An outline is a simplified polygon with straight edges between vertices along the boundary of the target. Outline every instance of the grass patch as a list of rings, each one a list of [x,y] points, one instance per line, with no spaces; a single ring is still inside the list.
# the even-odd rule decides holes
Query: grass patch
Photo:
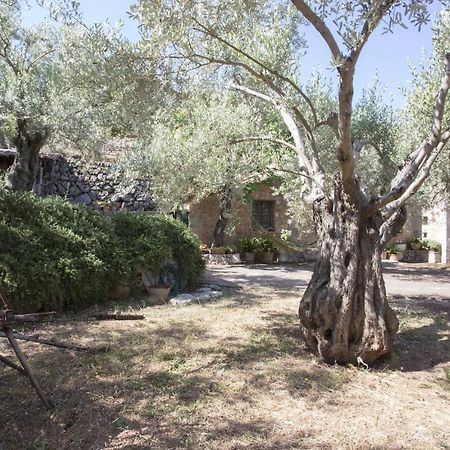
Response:
[[[26,381],[6,367],[0,366],[0,401],[9,407],[0,415],[1,443],[7,449],[24,448],[102,448],[275,449],[353,449],[380,448],[439,449],[447,440],[445,419],[448,411],[450,371],[445,354],[445,322],[442,315],[411,306],[400,311],[402,326],[396,345],[396,356],[371,370],[325,365],[305,350],[299,336],[296,314],[298,293],[261,288],[231,293],[220,302],[181,308],[162,306],[139,310],[147,317],[144,322],[105,322],[94,325],[82,322],[66,326],[48,324],[42,327],[39,335],[93,344],[108,343],[111,351],[100,355],[85,355],[28,344],[22,344],[45,391],[50,393],[57,406],[50,414],[46,413]],[[4,342],[0,342],[0,354],[9,354]]]

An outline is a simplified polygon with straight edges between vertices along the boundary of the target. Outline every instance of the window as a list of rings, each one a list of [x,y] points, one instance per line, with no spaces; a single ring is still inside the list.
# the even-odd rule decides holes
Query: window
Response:
[[[253,203],[253,209],[252,213],[253,215],[253,219],[266,229],[274,232],[275,226],[274,216],[275,206],[275,201],[268,201],[254,200]]]
[[[423,216],[422,219],[422,224],[424,225],[428,225],[428,216]]]

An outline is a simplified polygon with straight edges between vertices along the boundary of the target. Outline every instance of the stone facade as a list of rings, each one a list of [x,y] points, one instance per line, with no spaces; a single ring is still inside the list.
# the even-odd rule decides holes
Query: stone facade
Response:
[[[422,237],[428,239],[436,241],[440,243],[442,247],[441,258],[441,263],[450,263],[450,208],[448,203],[444,201],[437,204],[432,208],[423,212],[422,219]]]
[[[148,182],[144,180],[137,180],[131,183],[126,180],[121,172],[115,169],[114,165],[109,162],[88,162],[82,159],[69,158],[53,153],[42,153],[40,159],[40,168],[33,189],[37,195],[44,196],[56,195],[66,198],[71,202],[83,204],[108,212],[113,212],[119,210],[144,211],[155,211],[155,205],[148,191]],[[14,160],[14,150],[1,150],[0,155],[0,170],[7,170]]]
[[[251,237],[260,234],[254,227],[253,212],[253,202],[258,201],[262,201],[273,202],[273,231],[269,232],[279,237],[282,230],[291,230],[293,240],[304,244],[314,242],[316,238],[314,231],[301,232],[290,225],[286,202],[282,197],[274,195],[271,188],[264,183],[260,183],[247,202],[235,201],[232,204],[232,209],[236,218],[231,234],[226,234],[226,244],[231,245],[236,245],[243,237]],[[191,228],[198,236],[201,242],[209,246],[213,240],[213,233],[216,222],[219,215],[219,198],[215,195],[211,195],[198,204],[189,205],[189,223]]]
[[[391,240],[390,245],[398,243],[408,243],[413,239],[417,237],[421,237],[422,233],[422,208],[414,203],[410,203],[407,207],[407,219],[405,224],[397,235]]]

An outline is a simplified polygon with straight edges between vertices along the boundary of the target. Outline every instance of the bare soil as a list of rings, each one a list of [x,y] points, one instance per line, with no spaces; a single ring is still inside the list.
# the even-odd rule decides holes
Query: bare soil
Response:
[[[146,317],[146,321],[48,324],[26,331],[41,336],[93,345],[109,344],[109,351],[103,354],[91,355],[21,342],[44,389],[56,404],[54,411],[46,411],[24,377],[0,364],[0,446],[3,450],[20,449],[380,449],[450,449],[450,381],[449,300],[444,298],[404,297],[397,295],[391,299],[401,321],[394,354],[370,369],[363,367],[325,365],[305,350],[299,337],[296,315],[300,291],[253,286],[249,289],[231,290],[218,302],[184,307],[162,306],[138,309]],[[12,356],[3,338],[0,342],[0,354]]]

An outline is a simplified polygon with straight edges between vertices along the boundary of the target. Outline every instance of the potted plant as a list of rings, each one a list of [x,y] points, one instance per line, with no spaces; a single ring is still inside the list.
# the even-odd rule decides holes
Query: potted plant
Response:
[[[210,249],[210,253],[214,255],[224,255],[225,253],[225,247],[221,246],[217,246],[219,247],[211,247]]]
[[[255,262],[255,251],[257,250],[258,246],[258,240],[255,238],[243,238],[240,242],[240,246],[244,254],[244,258],[247,263],[252,264]]]
[[[146,270],[141,268],[140,271],[142,282],[144,285],[149,296],[150,303],[154,305],[163,304],[167,303],[169,296],[171,288],[171,284],[164,280],[159,273],[155,275],[150,272]]]
[[[410,241],[410,248],[413,250],[420,250],[422,247],[422,239],[418,237],[416,237]]]
[[[273,262],[274,256],[274,254],[277,249],[274,243],[270,239],[266,239],[263,238],[259,239],[259,248],[262,252],[262,257],[263,263],[269,264]]]
[[[394,246],[390,246],[386,248],[386,252],[388,256],[389,254],[389,260],[392,261],[398,262],[400,260],[401,256],[399,249]]]
[[[437,242],[432,240],[428,240],[427,244],[428,252],[428,262],[431,263],[440,263],[441,261],[441,244]]]

